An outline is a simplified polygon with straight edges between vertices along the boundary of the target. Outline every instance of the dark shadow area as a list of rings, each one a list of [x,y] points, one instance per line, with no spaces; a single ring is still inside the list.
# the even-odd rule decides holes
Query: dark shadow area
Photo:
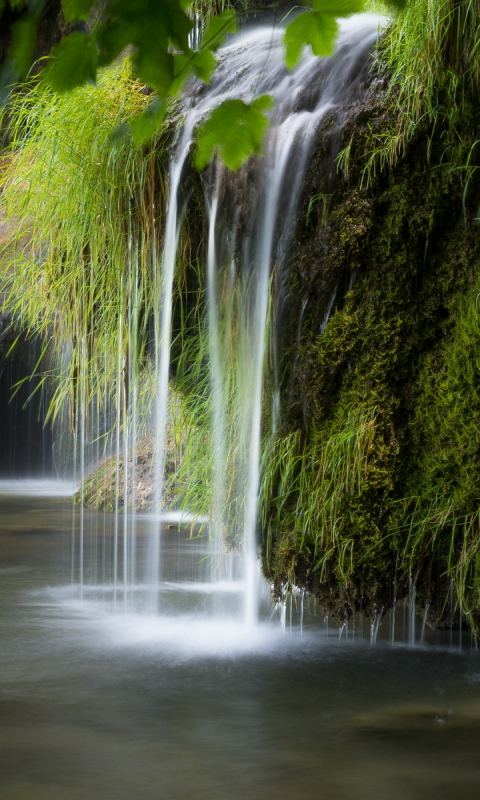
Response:
[[[34,373],[40,350],[40,344],[21,335],[10,353],[9,351],[18,334],[9,327],[6,319],[0,317],[0,478],[11,478],[25,476],[53,476],[55,472],[53,453],[53,433],[50,427],[44,427],[43,423],[44,413],[42,391],[35,392],[41,379],[37,377],[30,378]]]

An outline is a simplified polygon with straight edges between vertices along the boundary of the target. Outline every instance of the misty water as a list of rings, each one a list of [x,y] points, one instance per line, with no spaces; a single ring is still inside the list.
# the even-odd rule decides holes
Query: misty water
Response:
[[[0,502],[0,676],[0,796],[6,800],[96,800],[176,797],[191,800],[318,798],[345,800],[388,797],[392,800],[474,798],[478,797],[480,716],[480,658],[466,635],[462,644],[457,633],[429,633],[428,644],[408,647],[407,612],[397,609],[396,640],[392,647],[390,617],[383,620],[375,647],[370,645],[367,621],[356,620],[357,630],[340,635],[334,619],[327,624],[310,602],[306,602],[300,631],[299,600],[287,609],[285,628],[278,617],[246,636],[213,618],[210,597],[198,591],[208,547],[203,539],[190,538],[190,528],[166,527],[161,536],[165,583],[163,612],[156,616],[113,614],[97,592],[95,600],[78,601],[78,586],[71,584],[72,506],[65,497],[49,497],[49,484],[3,484]],[[89,533],[85,548],[111,547],[113,516],[86,512]],[[148,537],[148,520],[138,518],[139,541]],[[422,626],[417,620],[417,640]]]

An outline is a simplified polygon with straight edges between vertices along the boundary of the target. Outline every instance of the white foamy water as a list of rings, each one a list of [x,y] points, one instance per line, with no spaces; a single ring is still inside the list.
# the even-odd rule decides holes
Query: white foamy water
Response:
[[[67,497],[71,496],[76,492],[77,488],[72,482],[65,481],[42,479],[16,479],[14,480],[0,480],[0,494],[7,495],[17,495],[47,497]]]

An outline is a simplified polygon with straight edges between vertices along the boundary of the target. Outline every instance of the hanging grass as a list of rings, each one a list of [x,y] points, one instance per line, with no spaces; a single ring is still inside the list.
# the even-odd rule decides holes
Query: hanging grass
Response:
[[[389,81],[388,95],[392,113],[388,125],[377,131],[371,130],[368,145],[360,156],[363,163],[360,185],[368,187],[376,177],[395,164],[405,153],[407,147],[419,129],[428,130],[432,150],[434,141],[439,138],[443,164],[448,168],[464,170],[467,184],[473,168],[469,151],[471,147],[472,115],[480,87],[480,52],[478,34],[480,23],[480,6],[472,0],[412,0],[390,22],[383,36],[379,39],[373,68],[379,74],[388,75]],[[338,169],[348,176],[350,159],[356,156],[350,144],[337,157]],[[388,8],[380,3],[373,2],[372,10],[388,13]]]
[[[9,119],[7,130],[10,143],[3,157],[1,202],[5,216],[14,222],[14,234],[4,247],[2,281],[6,307],[21,327],[55,345],[47,372],[55,387],[49,413],[53,420],[68,410],[73,430],[76,426],[79,398],[83,391],[87,407],[94,396],[102,403],[115,395],[119,363],[125,385],[132,373],[143,373],[148,361],[148,323],[155,299],[155,261],[166,193],[164,153],[173,134],[172,114],[148,149],[134,144],[126,123],[142,111],[150,101],[143,86],[136,82],[127,63],[102,73],[97,87],[83,87],[60,97],[43,85],[34,83],[15,95],[5,112]]]
[[[347,581],[358,558],[358,542],[345,536],[344,518],[346,509],[352,498],[360,496],[364,489],[366,474],[374,460],[375,410],[349,409],[344,417],[331,428],[328,436],[317,431],[306,444],[299,431],[276,439],[265,463],[262,485],[263,521],[267,531],[266,558],[271,567],[273,538],[279,531],[283,531],[283,543],[275,546],[275,561],[286,560],[282,568],[288,576],[291,588],[298,581],[297,563],[306,557],[322,582],[328,569],[334,570],[342,581]]]

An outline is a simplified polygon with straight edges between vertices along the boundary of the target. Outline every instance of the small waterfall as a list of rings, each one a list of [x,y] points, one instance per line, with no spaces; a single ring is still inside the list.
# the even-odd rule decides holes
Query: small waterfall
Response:
[[[256,94],[269,93],[276,99],[263,159],[254,159],[234,176],[217,160],[207,172],[204,183],[206,207],[208,211],[207,290],[212,406],[212,438],[214,473],[214,491],[212,525],[213,552],[221,549],[223,535],[243,544],[244,623],[254,626],[258,615],[259,574],[257,548],[257,515],[262,439],[262,405],[270,295],[270,279],[274,269],[281,284],[289,250],[306,166],[318,123],[329,110],[340,107],[353,95],[367,67],[367,56],[378,33],[379,17],[365,15],[343,21],[334,57],[320,60],[306,53],[294,73],[287,72],[283,60],[282,29],[263,26],[239,35],[221,51],[219,65],[210,86],[194,83],[185,102],[185,124],[170,167],[170,197],[162,262],[156,423],[157,437],[156,508],[161,521],[169,379],[173,276],[184,207],[184,176],[196,124],[223,100],[236,96],[250,102]],[[156,586],[160,575],[160,520],[152,534],[149,555],[150,584]],[[219,557],[212,557],[212,563],[220,580]],[[234,514],[224,511],[234,506]]]
[[[408,642],[412,647],[416,642],[416,584],[414,579],[410,575],[409,582],[408,607]]]
[[[258,551],[258,498],[260,485],[262,451],[275,432],[280,412],[279,356],[275,332],[281,328],[288,265],[307,166],[318,126],[327,113],[335,112],[336,124],[342,125],[342,107],[356,96],[369,67],[369,55],[378,33],[380,18],[369,14],[342,20],[334,56],[321,60],[305,52],[298,67],[291,73],[284,66],[283,29],[262,25],[238,34],[219,53],[219,65],[209,86],[193,80],[183,101],[183,125],[172,153],[169,171],[169,198],[160,253],[155,232],[155,208],[152,208],[152,236],[146,237],[150,253],[144,258],[142,232],[129,230],[128,263],[121,294],[125,299],[119,316],[115,394],[112,390],[110,412],[115,421],[112,450],[116,460],[116,493],[112,539],[103,534],[103,569],[99,570],[83,560],[85,515],[80,510],[80,532],[74,547],[72,572],[80,581],[80,593],[85,595],[87,576],[103,575],[103,597],[112,597],[114,608],[163,615],[166,574],[162,562],[164,526],[166,515],[165,483],[169,418],[174,413],[176,400],[171,393],[171,373],[175,275],[182,226],[189,204],[192,149],[197,123],[225,99],[239,97],[248,102],[261,93],[271,94],[275,100],[262,158],[253,158],[234,175],[217,159],[201,175],[208,226],[205,273],[211,415],[210,443],[213,491],[210,522],[210,570],[203,569],[202,577],[218,587],[215,613],[226,616],[222,596],[238,597],[234,618],[249,632],[257,625],[262,599],[268,588],[260,575]],[[136,450],[140,411],[135,360],[138,313],[139,260],[144,259],[155,276],[155,312],[154,329],[156,461],[154,487],[154,513],[150,515],[148,537],[138,534],[138,519],[127,508],[135,504]],[[80,399],[78,436],[82,436],[88,411],[84,394]],[[266,371],[272,373],[273,398],[265,397]],[[86,452],[80,442],[79,470],[84,478]],[[226,541],[237,555],[225,558]],[[189,507],[178,510],[180,517],[188,518]],[[190,593],[200,584],[194,578]],[[324,168],[330,172],[334,167],[331,161]],[[99,557],[100,546],[95,548],[95,560]],[[300,614],[303,626],[303,593]],[[123,457],[123,478],[119,473]]]

